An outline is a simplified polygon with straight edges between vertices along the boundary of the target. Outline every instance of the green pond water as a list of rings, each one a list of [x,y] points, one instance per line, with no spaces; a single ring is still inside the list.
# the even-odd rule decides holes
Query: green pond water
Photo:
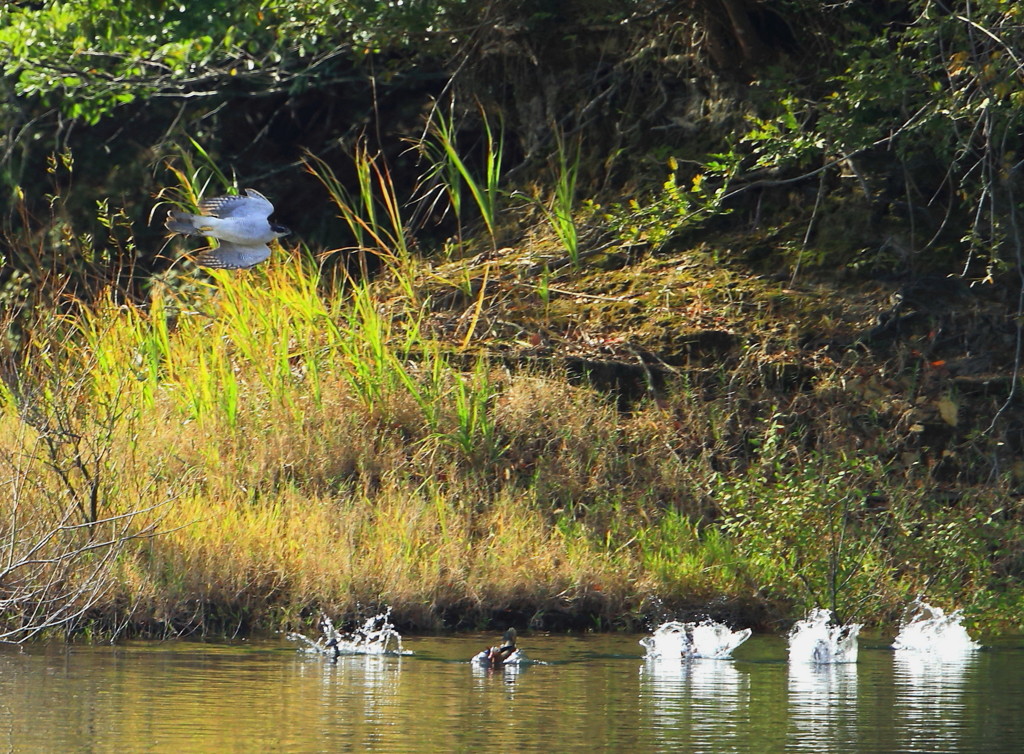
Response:
[[[23,648],[0,647],[0,751],[21,752],[533,752],[592,751],[637,752],[1024,752],[1024,638],[1000,639],[960,662],[931,662],[888,650],[889,639],[862,637],[857,664],[828,666],[790,666],[784,638],[755,636],[736,650],[734,660],[644,661],[638,635],[521,636],[520,645],[530,659],[546,662],[493,671],[470,665],[469,658],[498,639],[497,635],[404,638],[408,656],[346,656],[336,659],[302,653],[286,639],[231,643],[131,642],[114,645],[35,645]]]

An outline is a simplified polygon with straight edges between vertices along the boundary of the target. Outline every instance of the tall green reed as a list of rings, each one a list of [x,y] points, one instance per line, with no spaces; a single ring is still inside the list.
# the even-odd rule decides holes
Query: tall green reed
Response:
[[[166,187],[157,194],[159,201],[154,205],[151,215],[164,204],[168,204],[185,209],[191,209],[197,206],[215,180],[221,190],[228,190],[236,186],[236,182],[228,177],[215,160],[196,139],[186,136],[189,145],[175,144],[173,150],[173,157],[166,162],[165,167],[176,178],[176,185]]]
[[[433,114],[428,129],[428,135],[418,145],[431,164],[426,177],[439,180],[444,185],[452,206],[460,220],[462,204],[461,192],[463,185],[468,189],[479,211],[491,241],[495,243],[497,216],[501,194],[500,183],[502,176],[504,148],[504,130],[500,123],[496,132],[487,114],[481,108],[481,119],[484,131],[484,164],[482,177],[477,177],[467,163],[457,143],[457,127],[453,115],[446,115],[438,108]]]
[[[573,214],[576,195],[576,187],[580,161],[581,142],[577,140],[571,155],[562,134],[556,131],[556,165],[554,190],[550,206],[547,211],[549,223],[565,248],[573,265],[579,264],[578,234]]]
[[[154,284],[148,305],[118,304],[112,296],[80,311],[73,327],[76,333],[67,346],[92,354],[88,370],[92,398],[117,395],[137,413],[169,407],[212,437],[238,430],[264,414],[289,422],[301,422],[309,407],[323,408],[325,385],[346,385],[368,413],[386,419],[405,402],[418,407],[425,442],[458,449],[466,456],[488,457],[495,453],[495,430],[488,411],[494,392],[483,361],[467,375],[423,326],[428,310],[414,288],[415,270],[398,193],[384,161],[361,146],[356,153],[358,191],[349,195],[328,164],[310,154],[306,167],[321,180],[361,248],[385,261],[385,278],[398,285],[398,297],[391,283],[346,277],[328,286],[314,260],[296,252],[247,272],[210,270],[184,288]],[[212,182],[228,178],[195,143],[196,155],[186,154],[168,169],[180,185],[164,199],[196,204]],[[461,347],[467,349],[487,294],[486,274]]]
[[[487,361],[481,358],[477,360],[474,370],[470,375],[455,373],[452,391],[456,421],[455,429],[446,438],[464,453],[466,457],[473,458],[479,452],[483,461],[492,461],[499,451],[497,439],[498,435],[491,411],[491,405],[497,391],[488,373],[489,366]]]
[[[581,143],[578,139],[571,149],[566,143],[564,135],[556,131],[556,150],[553,156],[553,167],[554,189],[546,204],[540,196],[531,196],[519,191],[513,193],[513,197],[523,199],[528,203],[539,207],[543,212],[549,226],[564,248],[572,265],[577,266],[579,262],[579,243],[578,230],[574,216],[575,203],[581,151]]]
[[[389,268],[410,299],[416,298],[410,279],[413,261],[406,219],[403,215],[403,205],[386,163],[380,154],[371,154],[364,142],[359,142],[353,155],[358,187],[357,193],[350,192],[324,160],[310,153],[303,158],[307,171],[321,182],[355,240],[353,249],[342,248],[335,251],[354,250],[358,256],[361,274],[364,279],[369,277],[366,254],[374,255]]]

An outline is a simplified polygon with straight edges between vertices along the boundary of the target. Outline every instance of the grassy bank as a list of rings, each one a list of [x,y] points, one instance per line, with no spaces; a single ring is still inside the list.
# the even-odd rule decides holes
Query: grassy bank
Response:
[[[2,519],[8,631],[47,611],[47,600],[68,595],[78,611],[60,629],[153,633],[254,631],[301,626],[323,612],[341,618],[389,604],[400,626],[422,628],[481,626],[509,620],[547,627],[625,627],[689,610],[771,629],[816,603],[836,608],[844,618],[884,623],[919,593],[938,605],[964,606],[985,627],[1013,627],[1019,608],[1010,562],[1019,527],[1007,507],[1007,483],[962,484],[953,497],[921,460],[894,457],[883,400],[854,380],[870,381],[867,359],[853,352],[845,364],[818,354],[814,371],[794,389],[777,357],[759,356],[753,341],[731,357],[690,355],[691,369],[647,358],[638,391],[596,388],[565,343],[551,347],[566,302],[597,330],[599,311],[616,297],[592,287],[616,279],[603,270],[578,271],[565,281],[578,295],[517,291],[517,281],[482,283],[471,293],[472,265],[407,261],[372,283],[326,282],[312,260],[292,252],[253,272],[215,272],[208,284],[179,293],[157,286],[147,306],[106,299],[38,318],[20,362],[8,372],[0,422],[1,485],[14,493]],[[735,286],[676,291],[693,313],[726,290],[734,303],[715,316],[740,316],[780,294],[768,283],[741,293]],[[457,312],[437,306],[442,291],[471,291]],[[518,310],[523,333],[508,341],[494,332]],[[710,272],[711,260],[689,252],[691,272]],[[735,333],[740,320],[717,325]]]

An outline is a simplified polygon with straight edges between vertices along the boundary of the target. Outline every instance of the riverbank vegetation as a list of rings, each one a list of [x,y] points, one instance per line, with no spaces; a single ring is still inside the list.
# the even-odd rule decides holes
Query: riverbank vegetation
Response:
[[[799,2],[441,2],[416,5],[261,3],[260,15],[226,13],[200,36],[198,11],[158,7],[138,26],[136,4],[92,1],[0,10],[0,46],[12,55],[5,68],[3,346],[0,428],[3,563],[0,567],[0,640],[19,640],[47,631],[158,635],[268,631],[390,607],[399,626],[424,630],[510,623],[545,628],[639,628],[648,620],[699,614],[774,631],[818,604],[849,620],[891,623],[916,596],[965,611],[984,630],[1019,630],[1022,620],[1020,329],[1019,139],[1022,17],[1014,3],[887,3],[884,8]],[[204,272],[159,241],[163,210],[250,185],[266,193],[299,237],[254,270]]]

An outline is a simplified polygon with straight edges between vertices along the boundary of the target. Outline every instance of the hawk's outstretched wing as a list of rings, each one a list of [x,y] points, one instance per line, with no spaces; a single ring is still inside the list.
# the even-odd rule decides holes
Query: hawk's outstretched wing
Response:
[[[232,269],[248,268],[266,260],[272,254],[269,246],[265,244],[242,246],[223,241],[222,240],[217,248],[207,250],[195,256],[194,260],[196,264],[209,268]]]
[[[273,204],[259,192],[248,187],[245,191],[246,196],[237,195],[216,197],[202,200],[199,204],[199,209],[201,213],[219,218],[246,216],[258,217],[266,219],[273,211]]]

